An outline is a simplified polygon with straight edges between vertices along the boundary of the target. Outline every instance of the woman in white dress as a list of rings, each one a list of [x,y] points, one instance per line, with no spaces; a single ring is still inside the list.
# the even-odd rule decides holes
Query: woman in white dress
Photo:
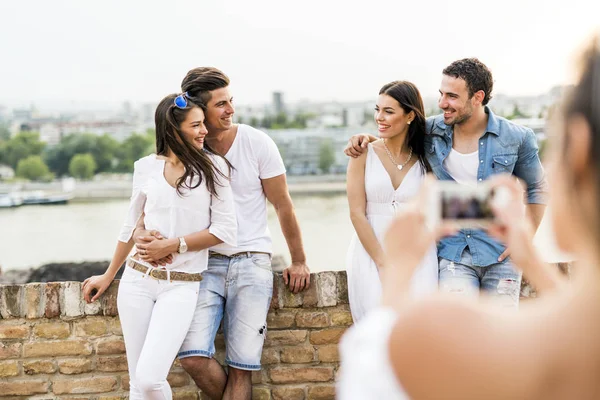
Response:
[[[381,242],[383,235],[396,212],[404,206],[408,200],[415,196],[422,183],[424,175],[429,169],[424,152],[425,120],[423,103],[420,93],[414,84],[404,81],[394,81],[383,86],[379,93],[374,115],[378,128],[380,139],[368,144],[368,150],[358,157],[350,159],[347,172],[347,192],[351,219],[356,232],[349,247],[346,264],[350,307],[354,321],[359,321],[367,312],[378,304],[381,296],[380,274],[384,258]],[[434,245],[426,255],[420,268],[415,271],[409,290],[411,296],[416,297],[433,292],[437,289],[438,274],[437,253]]]

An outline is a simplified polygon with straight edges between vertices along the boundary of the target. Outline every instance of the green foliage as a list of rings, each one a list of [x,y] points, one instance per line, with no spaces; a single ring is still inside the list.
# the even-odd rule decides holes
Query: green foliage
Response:
[[[329,173],[330,168],[335,162],[335,155],[334,150],[332,144],[330,140],[324,140],[321,144],[319,151],[319,167],[323,173]]]
[[[510,120],[518,118],[528,118],[529,116],[525,114],[521,111],[516,103],[515,102],[513,109],[512,114],[508,115],[506,118]]]
[[[311,113],[300,113],[295,115],[293,120],[290,120],[288,116],[284,111],[274,116],[266,116],[259,122],[257,118],[253,117],[250,120],[250,126],[258,126],[269,129],[304,129],[307,125],[307,121],[316,117],[316,115]]]
[[[89,152],[85,154],[77,154],[73,156],[69,164],[69,171],[72,176],[79,179],[83,179],[88,180],[92,178],[97,168],[97,165],[94,158]]]
[[[119,142],[109,135],[98,136],[93,134],[86,133],[82,134],[72,134],[64,137],[58,145],[51,148],[45,154],[47,163],[52,171],[61,176],[69,174],[69,168],[70,162],[76,154],[91,154],[96,164],[98,173],[111,171],[115,161],[117,151],[119,147]]]
[[[0,122],[0,142],[10,140],[11,133],[10,132],[9,127],[7,123],[2,122],[1,124]]]
[[[137,134],[133,134],[126,139],[117,150],[118,163],[114,169],[118,172],[133,172],[133,165],[136,160],[154,152],[154,138],[148,134],[144,135]]]
[[[52,175],[47,165],[43,161],[41,156],[37,155],[32,155],[19,161],[16,170],[16,176],[31,180],[42,180],[51,179]]]
[[[45,143],[40,141],[39,133],[35,132],[22,132],[5,142],[0,148],[0,160],[4,163],[9,165],[14,168],[16,168],[19,161],[33,155],[40,155],[45,147]]]

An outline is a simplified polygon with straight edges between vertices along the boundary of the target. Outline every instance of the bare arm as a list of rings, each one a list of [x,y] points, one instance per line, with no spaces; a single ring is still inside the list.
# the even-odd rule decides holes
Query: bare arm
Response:
[[[369,134],[364,133],[354,135],[350,138],[348,143],[343,152],[348,156],[354,158],[359,157],[364,152],[368,145],[368,143],[378,140],[378,138],[374,136]]]
[[[507,315],[478,312],[474,307],[445,299],[432,299],[404,309],[391,334],[389,344],[390,358],[394,372],[401,385],[413,399],[434,399],[489,400],[534,398],[532,391],[536,386],[545,361],[544,352],[539,349],[539,334],[534,336],[525,332],[523,319],[512,319]],[[433,385],[428,377],[436,377]]]
[[[350,159],[347,170],[347,192],[350,214],[350,218],[359,239],[365,249],[378,268],[382,267],[384,263],[384,251],[375,234],[366,216],[365,170],[365,166],[367,154],[365,151],[360,157]]]
[[[546,205],[542,204],[527,204],[526,209],[526,214],[530,220],[532,224],[535,232],[537,230],[541,222],[544,215],[546,209]]]
[[[274,207],[284,236],[290,252],[292,263],[284,272],[284,280],[287,285],[288,283],[291,290],[296,293],[309,287],[310,283],[310,273],[306,261],[306,257],[303,246],[301,232],[290,195],[287,186],[286,175],[284,174],[271,178],[262,180],[263,190],[268,200]]]

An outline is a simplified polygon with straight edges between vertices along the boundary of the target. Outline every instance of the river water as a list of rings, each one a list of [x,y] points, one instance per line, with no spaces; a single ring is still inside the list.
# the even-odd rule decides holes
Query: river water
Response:
[[[116,200],[103,202],[75,203],[59,206],[26,206],[10,209],[0,209],[0,265],[3,270],[35,267],[52,262],[70,262],[110,260],[116,243],[116,239],[128,209],[128,200]],[[345,269],[345,259],[347,247],[354,232],[349,216],[346,197],[342,195],[333,196],[294,196],[294,203],[301,228],[309,266],[313,272]],[[543,222],[536,238],[537,243],[547,260],[556,262],[564,260],[566,256],[557,253],[552,241],[548,224]],[[269,205],[268,221],[273,240],[275,254],[282,254],[288,263],[290,257],[273,208]]]

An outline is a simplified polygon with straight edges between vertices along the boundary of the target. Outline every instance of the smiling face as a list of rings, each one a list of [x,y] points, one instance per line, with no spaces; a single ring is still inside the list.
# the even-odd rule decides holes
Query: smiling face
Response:
[[[210,99],[207,103],[206,120],[206,125],[210,132],[210,133],[222,131],[230,129],[233,125],[233,116],[235,112],[233,104],[233,98],[230,94],[227,86],[223,88],[217,89],[210,92]]]
[[[205,116],[203,110],[199,107],[193,107],[187,114],[186,118],[180,125],[180,131],[185,140],[197,149],[202,150],[204,146],[204,139],[208,132],[205,123]]]
[[[446,75],[443,75],[442,82],[439,90],[440,96],[438,103],[439,108],[443,110],[444,123],[450,126],[463,123],[469,119],[473,114],[474,102],[477,101],[476,96],[469,97],[469,91],[465,80]]]
[[[375,121],[378,125],[379,137],[388,139],[408,131],[408,123],[414,119],[413,111],[406,113],[397,100],[386,94],[379,95],[374,114]]]

